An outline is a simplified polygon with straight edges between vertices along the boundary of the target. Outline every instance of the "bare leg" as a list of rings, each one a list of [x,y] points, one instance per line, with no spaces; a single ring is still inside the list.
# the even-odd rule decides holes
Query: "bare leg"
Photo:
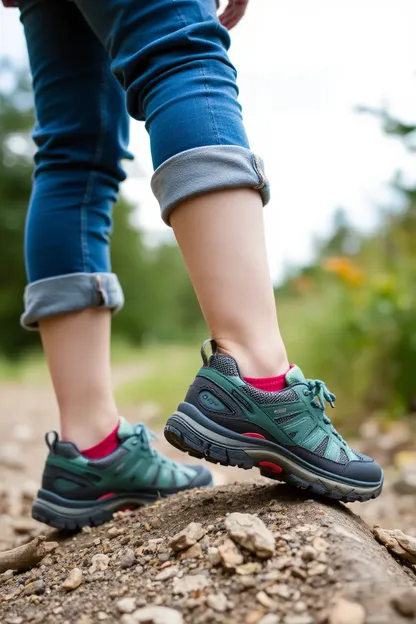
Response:
[[[78,445],[80,449],[85,449],[98,443],[116,427],[118,422],[118,414],[112,390],[110,363],[110,340],[111,314],[109,310],[91,308],[78,313],[73,313],[42,320],[39,324],[43,344],[59,407],[62,439],[71,441]]]
[[[237,361],[244,376],[260,377],[272,376],[285,373],[289,365],[284,345],[279,331],[273,290],[267,262],[264,231],[262,203],[258,192],[250,189],[234,189],[209,193],[186,200],[172,211],[171,223],[185,259],[192,282],[212,337],[217,341],[222,352],[232,355]]]

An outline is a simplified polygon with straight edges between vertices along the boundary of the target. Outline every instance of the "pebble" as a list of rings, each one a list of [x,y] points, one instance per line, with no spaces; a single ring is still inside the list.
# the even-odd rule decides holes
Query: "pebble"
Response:
[[[275,539],[272,532],[268,529],[260,518],[253,514],[246,514],[235,512],[229,514],[225,520],[225,527],[230,537],[236,542],[254,554],[261,558],[269,558],[275,553]]]
[[[122,624],[183,624],[183,617],[179,611],[169,608],[161,606],[149,606],[135,611],[135,612],[130,615],[124,615],[121,620]]]
[[[395,610],[402,615],[410,618],[416,616],[416,588],[403,588],[397,590],[394,594],[391,599],[391,603]]]
[[[300,554],[302,559],[305,561],[312,561],[316,558],[317,554],[316,550],[313,546],[307,545],[302,549]]]
[[[267,609],[273,610],[276,609],[277,605],[275,601],[270,598],[265,591],[261,591],[256,594],[256,600],[263,606]]]
[[[110,560],[108,556],[103,554],[97,554],[92,557],[91,564],[92,562],[92,564],[89,569],[89,573],[93,574],[98,571],[104,571],[108,568],[109,562]]]
[[[108,614],[102,611],[99,611],[97,615],[97,619],[101,621],[107,620],[109,616],[108,615]]]
[[[175,566],[171,566],[167,568],[158,573],[155,578],[155,581],[165,581],[170,579],[178,575],[179,571],[179,568]]]
[[[0,585],[13,577],[14,573],[13,574],[13,570],[7,570],[2,574],[0,574]]]
[[[44,594],[46,590],[46,586],[43,580],[36,580],[36,581],[29,583],[25,589],[23,593],[24,596],[31,596]]]
[[[200,544],[198,543],[197,543],[192,546],[185,550],[184,550],[179,553],[179,559],[181,560],[198,558],[202,556],[202,549]]]
[[[136,606],[136,601],[134,597],[125,597],[117,601],[116,605],[117,609],[120,613],[126,613],[130,614],[131,613],[135,610]]]
[[[256,562],[248,562],[248,563],[238,566],[236,569],[237,574],[244,576],[245,575],[250,575],[261,572],[262,571],[262,567],[260,563]]]
[[[313,617],[307,614],[302,614],[304,615],[287,615],[284,619],[284,624],[314,624],[315,621]],[[355,624],[354,622],[350,621],[349,624]]]
[[[129,548],[127,548],[122,555],[120,560],[120,564],[119,564],[121,568],[126,569],[131,567],[136,563],[136,559],[135,554],[133,550]]]
[[[83,576],[82,569],[77,568],[72,569],[67,578],[62,584],[62,588],[68,591],[74,590],[80,586],[83,580]]]
[[[279,615],[273,614],[270,613],[263,617],[258,623],[259,624],[280,624],[281,620]]]
[[[219,551],[217,547],[209,547],[207,551],[207,556],[209,563],[213,566],[217,566],[221,561],[221,557]]]
[[[366,616],[364,608],[358,603],[352,602],[342,598],[339,598],[329,612],[327,620],[328,620],[328,624],[364,624]]]
[[[4,621],[4,624],[22,624],[23,622],[23,618],[19,616],[9,616],[11,617],[6,617]]]
[[[176,552],[187,549],[195,544],[206,534],[206,530],[202,526],[200,523],[195,522],[191,522],[181,531],[174,536],[170,541],[170,545],[172,549]]]
[[[292,594],[292,591],[288,585],[284,583],[279,583],[281,584],[275,584],[271,586],[266,588],[266,592],[270,595],[273,596],[277,596],[286,600],[290,598]]]
[[[107,535],[111,538],[114,538],[119,536],[123,534],[124,533],[124,529],[116,527],[110,527],[112,528],[108,529]]]
[[[229,569],[233,569],[240,565],[244,563],[244,558],[241,552],[235,543],[230,539],[226,539],[223,544],[220,545],[218,549],[218,553],[221,561],[225,568]]]
[[[207,605],[215,611],[219,613],[224,613],[227,609],[227,600],[226,596],[222,593],[218,593],[216,594],[212,594],[208,595],[207,600]]]
[[[207,576],[200,574],[194,575],[186,575],[181,578],[175,578],[173,588],[173,594],[185,594],[201,590],[205,588],[211,584],[211,580]]]

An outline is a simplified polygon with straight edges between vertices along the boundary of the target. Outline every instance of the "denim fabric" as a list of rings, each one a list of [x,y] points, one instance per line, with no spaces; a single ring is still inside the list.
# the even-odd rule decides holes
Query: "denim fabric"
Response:
[[[27,222],[26,243],[26,265],[30,284],[26,293],[22,324],[35,326],[39,318],[94,305],[94,278],[89,281],[91,294],[86,293],[85,274],[105,276],[112,280],[109,249],[112,207],[117,195],[119,184],[125,176],[119,162],[128,156],[128,114],[145,122],[150,138],[153,163],[156,170],[152,185],[167,223],[171,209],[188,197],[220,188],[249,187],[259,189],[265,204],[268,199],[268,185],[260,161],[250,150],[237,100],[236,71],[228,59],[229,35],[217,19],[214,0],[73,0],[20,0],[21,18],[24,26],[33,78],[37,122],[33,133],[37,148],[33,188]],[[77,274],[82,285],[65,294],[62,277],[71,275],[71,285]],[[122,305],[122,292],[118,290],[118,299],[107,299],[108,308],[117,309]],[[55,277],[60,303],[49,305]]]

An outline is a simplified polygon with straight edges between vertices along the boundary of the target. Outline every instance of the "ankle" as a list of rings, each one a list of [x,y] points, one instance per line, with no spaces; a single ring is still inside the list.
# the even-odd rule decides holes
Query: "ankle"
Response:
[[[108,406],[94,409],[86,408],[74,411],[70,410],[61,410],[60,418],[61,426],[61,434],[62,440],[72,442],[81,450],[88,449],[98,444],[105,438],[118,426],[120,418],[116,406]]]
[[[226,340],[221,340],[218,344],[220,353],[233,357],[237,362],[242,376],[254,378],[267,377],[273,377],[285,374],[289,368],[289,363],[284,345],[280,338],[275,344],[270,344],[253,347],[249,347]]]

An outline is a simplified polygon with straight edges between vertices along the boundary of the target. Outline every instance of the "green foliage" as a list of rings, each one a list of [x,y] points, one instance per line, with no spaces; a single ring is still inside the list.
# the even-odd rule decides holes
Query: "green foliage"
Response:
[[[333,235],[327,240],[321,242],[314,263],[289,279],[277,293],[281,324],[292,358],[305,368],[308,375],[322,377],[338,396],[336,415],[338,419],[352,428],[370,413],[386,417],[395,418],[416,410],[416,388],[414,382],[414,367],[416,360],[416,188],[406,188],[396,181],[395,188],[400,191],[403,199],[402,207],[383,214],[377,233],[370,236],[359,235],[341,213],[336,216]],[[408,137],[416,128],[401,124],[388,117],[388,131],[400,137]]]

